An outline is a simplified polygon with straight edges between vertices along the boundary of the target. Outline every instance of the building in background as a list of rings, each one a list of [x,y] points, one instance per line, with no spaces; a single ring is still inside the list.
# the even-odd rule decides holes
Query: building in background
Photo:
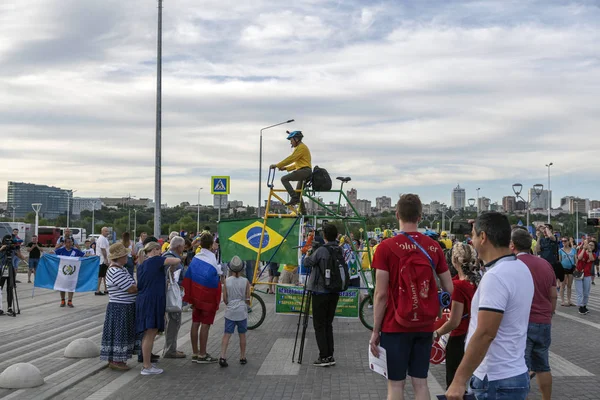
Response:
[[[516,209],[516,197],[514,196],[504,196],[502,200],[502,207],[505,213],[512,213],[517,210]]]
[[[243,201],[236,200],[232,200],[228,202],[228,206],[229,208],[233,208],[235,209],[243,207]]]
[[[307,199],[305,201],[307,214],[316,215],[323,212],[324,211],[322,207],[315,202]],[[322,203],[324,201],[322,197],[321,197],[316,196],[315,199]],[[337,205],[332,209],[337,210]]]
[[[220,203],[220,207],[222,210],[228,208],[228,195],[213,195],[213,204],[214,208],[219,208],[219,201]]]
[[[347,215],[351,215],[353,214],[351,205],[355,207],[356,209],[357,205],[357,199],[358,201],[357,194],[357,190],[354,188],[349,189],[346,194],[351,204],[352,205],[348,204],[346,208],[347,208]]]
[[[392,199],[386,196],[376,197],[376,203],[375,207],[379,212],[391,210],[392,206]]]
[[[138,199],[130,197],[100,197],[103,206],[111,208],[122,208],[130,206],[131,207],[135,207],[154,208],[154,202],[152,199],[144,198],[140,198]]]
[[[528,193],[530,201],[530,206],[531,210],[548,210],[548,202],[550,198],[550,203],[551,205],[552,197],[552,191],[547,191],[549,190],[544,189],[539,196],[536,196],[534,188],[530,188]]]
[[[465,189],[460,187],[460,185],[457,185],[457,187],[453,189],[452,193],[451,204],[451,208],[454,210],[460,210],[465,208],[466,204],[466,193]]]
[[[568,209],[564,211],[566,211],[570,214],[574,214],[577,212],[580,214],[587,214],[590,209],[590,203],[589,199],[585,199],[573,197],[569,199],[568,205]]]
[[[370,200],[366,200],[360,199],[361,200],[357,200],[357,204],[356,209],[360,216],[368,216],[372,215],[371,202]]]
[[[47,219],[55,219],[62,215],[66,216],[68,208],[72,208],[68,202],[73,200],[72,191],[50,186],[19,182],[9,181],[7,193],[7,215],[13,216],[13,206],[15,218],[24,218],[28,213],[33,212],[32,203],[41,203],[40,217]]]
[[[102,202],[100,198],[91,198],[75,197],[74,196],[72,206],[73,204],[72,215],[76,216],[80,215],[82,211],[86,211],[99,210],[102,208]]]
[[[590,203],[590,209],[600,209],[600,200],[591,200]]]
[[[490,199],[486,197],[480,197],[479,199],[478,206],[479,212],[490,211],[490,209],[491,199]]]

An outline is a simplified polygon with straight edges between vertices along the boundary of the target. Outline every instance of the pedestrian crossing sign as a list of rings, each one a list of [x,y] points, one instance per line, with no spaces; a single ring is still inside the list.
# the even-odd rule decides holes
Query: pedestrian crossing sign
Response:
[[[230,176],[211,176],[211,194],[220,195],[226,195],[230,194]]]

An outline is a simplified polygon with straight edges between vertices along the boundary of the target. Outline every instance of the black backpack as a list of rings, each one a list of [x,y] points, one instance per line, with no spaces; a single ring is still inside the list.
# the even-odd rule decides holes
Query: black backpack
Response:
[[[312,184],[313,191],[327,191],[331,190],[332,186],[332,182],[330,177],[326,169],[320,168],[317,166],[315,166],[313,171],[311,180]]]
[[[326,269],[323,273],[324,285],[325,289],[331,292],[336,293],[342,292],[348,289],[350,278],[348,269],[341,246],[323,246],[329,251],[329,261]]]

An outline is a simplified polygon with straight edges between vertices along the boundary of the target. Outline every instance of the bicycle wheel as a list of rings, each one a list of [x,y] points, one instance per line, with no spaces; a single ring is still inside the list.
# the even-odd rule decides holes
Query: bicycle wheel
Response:
[[[374,313],[373,310],[373,303],[370,295],[362,299],[359,308],[359,317],[361,322],[367,329],[372,330],[373,328]]]
[[[265,304],[263,300],[259,295],[252,291],[251,295],[252,296],[250,309],[248,315],[248,322],[247,329],[252,330],[257,328],[264,322],[266,315],[266,308]]]

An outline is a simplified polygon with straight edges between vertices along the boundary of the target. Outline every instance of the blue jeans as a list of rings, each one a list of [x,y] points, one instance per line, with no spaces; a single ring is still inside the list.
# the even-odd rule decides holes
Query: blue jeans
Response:
[[[549,357],[549,349],[551,342],[551,324],[530,323],[528,326],[527,338],[525,354],[525,358],[529,371],[540,372],[550,372]]]
[[[583,280],[575,280],[575,285],[577,296],[577,306],[581,307],[583,306],[587,306],[590,292],[591,288],[591,276],[583,277]]]
[[[469,385],[477,400],[524,400],[526,399],[530,389],[530,381],[528,371],[520,375],[504,379],[489,382],[487,376],[482,380],[472,375]]]
[[[31,258],[28,260],[29,268],[30,269],[36,270],[37,267],[39,263],[40,259],[38,258]]]

